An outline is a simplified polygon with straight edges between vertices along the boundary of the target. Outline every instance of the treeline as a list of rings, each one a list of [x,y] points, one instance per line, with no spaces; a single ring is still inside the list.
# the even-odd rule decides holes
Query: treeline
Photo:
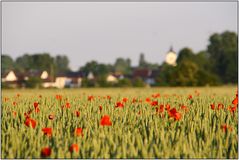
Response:
[[[69,64],[69,60],[67,56],[63,55],[58,55],[54,57],[53,57],[48,53],[39,53],[37,54],[32,54],[34,55],[26,54],[22,55],[24,56],[17,57],[15,61],[8,55],[3,55],[1,56],[2,62],[1,70],[3,74],[4,73],[10,70],[14,70],[17,72],[23,73],[28,71],[31,70],[45,70],[50,73],[54,76],[59,73],[63,72],[70,71]]]
[[[193,52],[193,50],[187,47],[182,49],[178,52],[177,63],[177,67],[170,66],[165,63],[161,65],[151,63],[146,61],[143,53],[140,54],[138,66],[132,67],[130,58],[117,58],[114,64],[107,64],[99,63],[95,61],[88,62],[83,66],[78,69],[86,74],[92,72],[96,78],[93,84],[85,79],[83,85],[88,86],[108,86],[105,79],[109,73],[120,73],[127,76],[124,77],[131,77],[135,69],[142,68],[154,70],[159,70],[159,75],[155,79],[155,86],[196,86],[213,85],[230,84],[228,83],[236,84],[238,80],[238,37],[236,33],[228,31],[226,31],[220,34],[216,33],[209,37],[209,43],[206,49],[197,53]],[[31,69],[44,70],[48,71],[53,77],[59,73],[70,71],[68,56],[60,55],[53,57],[48,53],[40,53],[31,55],[25,54],[13,60],[9,55],[2,55],[2,73],[14,69],[15,71],[23,73]],[[138,84],[142,85],[145,82],[139,78],[135,79],[125,78],[119,81],[124,86],[134,86]]]
[[[163,85],[167,85],[169,84],[175,86],[201,86],[209,84],[209,85],[232,84],[237,84],[238,80],[238,37],[236,33],[227,31],[220,34],[216,33],[210,36],[208,45],[206,50],[195,53],[189,48],[183,48],[179,53],[177,60],[178,65],[175,67],[168,66],[164,64],[161,66],[162,74],[158,77],[157,81]]]

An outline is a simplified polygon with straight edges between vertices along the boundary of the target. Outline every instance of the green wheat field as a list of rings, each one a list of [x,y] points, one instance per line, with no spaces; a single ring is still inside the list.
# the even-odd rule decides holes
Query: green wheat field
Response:
[[[84,89],[67,89],[59,90],[55,89],[29,90],[2,90],[1,127],[1,158],[233,158],[238,159],[238,119],[237,86],[225,86],[226,87],[178,88],[152,88]]]

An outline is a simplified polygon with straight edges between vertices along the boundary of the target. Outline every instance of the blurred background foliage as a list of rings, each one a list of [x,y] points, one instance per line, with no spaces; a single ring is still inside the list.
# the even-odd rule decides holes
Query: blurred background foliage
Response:
[[[226,31],[220,34],[216,32],[209,37],[209,43],[206,49],[197,53],[193,52],[193,50],[187,47],[181,49],[177,54],[177,67],[169,66],[168,64],[164,63],[160,65],[151,63],[146,61],[143,53],[140,54],[138,66],[134,67],[131,66],[131,60],[128,58],[125,59],[120,57],[116,59],[114,64],[107,64],[99,63],[94,60],[88,62],[83,66],[79,68],[79,71],[86,73],[92,72],[97,79],[91,80],[83,79],[82,85],[85,87],[126,87],[130,86],[141,87],[145,86],[144,82],[141,78],[133,79],[127,78],[132,75],[134,69],[144,68],[154,70],[159,70],[160,74],[155,79],[155,86],[198,86],[213,85],[232,84],[236,84],[238,80],[238,36],[235,32]],[[26,72],[31,69],[42,70],[48,71],[51,75],[55,76],[60,73],[71,71],[69,64],[70,61],[66,55],[58,55],[53,57],[48,53],[27,54],[27,53],[22,56],[16,58],[16,60],[12,59],[10,55],[4,54],[1,57],[1,69],[2,73],[12,70],[22,73]],[[111,73],[120,73],[128,77],[120,80],[117,84],[106,83],[106,76]],[[39,82],[33,79],[28,83]]]

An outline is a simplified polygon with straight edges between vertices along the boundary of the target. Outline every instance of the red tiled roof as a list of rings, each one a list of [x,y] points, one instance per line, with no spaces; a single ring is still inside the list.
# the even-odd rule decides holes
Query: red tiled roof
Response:
[[[134,69],[133,76],[134,77],[138,77],[145,78],[150,77],[150,76],[152,72],[150,69],[136,69],[135,71]]]

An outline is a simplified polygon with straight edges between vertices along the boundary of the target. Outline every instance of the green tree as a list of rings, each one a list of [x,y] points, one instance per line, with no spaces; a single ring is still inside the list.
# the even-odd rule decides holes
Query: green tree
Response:
[[[189,48],[184,48],[180,50],[179,53],[179,54],[176,61],[177,63],[178,64],[179,64],[184,61],[186,60],[193,61],[195,60],[195,55],[191,49]]]
[[[206,70],[210,72],[212,72],[212,66],[209,59],[209,53],[205,51],[200,51],[200,52],[196,54],[194,58],[194,62],[198,65],[200,69]]]
[[[165,63],[163,63],[159,68],[160,72],[159,76],[156,79],[156,85],[159,86],[175,86],[176,84],[176,68]]]
[[[33,61],[32,56],[28,54],[24,54],[23,56],[17,57],[16,62],[16,70],[20,72],[25,72],[31,69],[33,65]]]
[[[89,74],[87,73],[92,72],[95,76],[99,77],[100,75],[100,77],[105,76],[110,73],[113,69],[112,65],[108,64],[100,64],[96,61],[90,61],[92,62],[87,62],[85,65],[85,66],[80,67],[80,71],[84,72],[85,74]]]
[[[42,80],[38,77],[30,77],[29,80],[26,81],[26,87],[29,88],[40,88],[42,83]]]
[[[205,70],[199,69],[196,75],[197,83],[198,86],[213,85],[213,86],[221,84],[219,77],[217,75],[213,74],[210,72]]]
[[[36,54],[32,55],[32,57],[33,63],[31,67],[33,68],[31,69],[44,70],[45,70],[49,72],[51,71],[51,68],[54,63],[54,58],[52,57],[47,53],[42,53],[44,54]]]
[[[129,80],[131,79],[125,78],[124,79],[120,79],[118,83],[115,85],[118,87],[131,87],[132,85],[131,81]]]
[[[144,81],[139,77],[137,77],[133,82],[133,86],[136,87],[144,87],[145,85]]]
[[[193,62],[188,60],[184,60],[186,61],[182,61],[177,67],[176,72],[175,74],[177,78],[176,79],[176,83],[177,85],[186,86],[196,86],[198,84],[197,73],[199,69],[196,63]]]
[[[140,54],[139,63],[139,67],[143,68],[147,67],[147,63],[145,59],[144,53],[142,53]]]
[[[69,60],[67,56],[63,55],[57,55],[54,59],[56,73],[60,73],[70,71],[69,64]]]
[[[238,65],[238,50],[237,41],[238,37],[236,33],[227,31],[224,32],[220,34],[216,33],[210,36],[209,41],[208,49],[207,50],[210,55],[210,61],[213,66],[213,71],[221,78],[224,83],[237,83]]]
[[[116,72],[120,72],[124,74],[130,74],[131,72],[131,60],[129,59],[117,58],[115,64],[114,63],[114,68]]]
[[[35,70],[45,70],[49,72],[54,72],[52,71],[52,67],[54,64],[54,58],[52,57],[47,53],[40,54],[39,52],[39,54],[35,54],[31,55],[25,54],[24,55],[17,58],[16,61],[16,69],[21,72],[25,72],[32,69]]]
[[[96,87],[97,86],[97,82],[96,84],[95,80],[88,80],[87,78],[83,78],[82,81],[82,87]]]
[[[1,65],[2,69],[1,72],[3,73],[8,71],[14,69],[14,62],[12,58],[8,55],[3,55],[5,54],[1,55]]]

